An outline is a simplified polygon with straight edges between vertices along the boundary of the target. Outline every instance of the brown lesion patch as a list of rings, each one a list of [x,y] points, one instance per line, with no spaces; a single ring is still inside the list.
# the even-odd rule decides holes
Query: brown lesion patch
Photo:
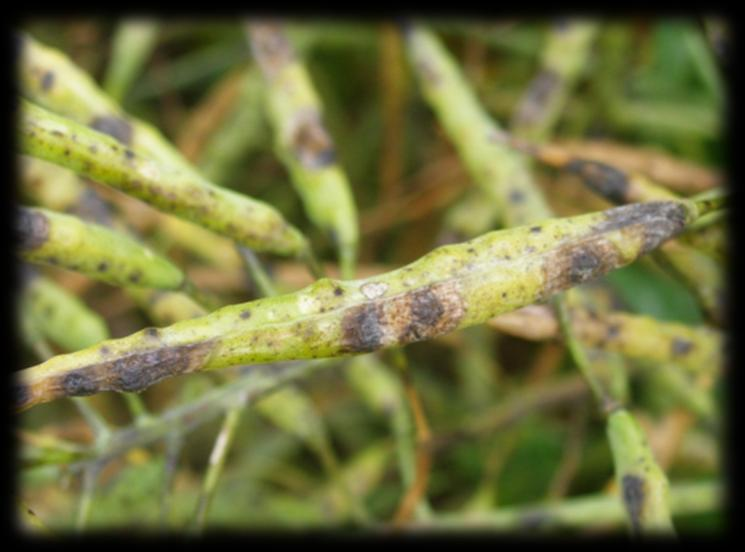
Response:
[[[49,230],[50,224],[48,218],[41,212],[32,209],[20,208],[17,215],[16,224],[19,240],[19,248],[22,250],[33,250],[43,245],[49,239]]]
[[[428,339],[456,329],[465,313],[465,308],[458,284],[455,280],[448,280],[391,297],[383,298],[352,308],[345,316],[342,322],[342,352],[367,352],[383,347]]]
[[[543,117],[550,98],[556,91],[561,81],[561,77],[554,71],[544,67],[530,84],[528,91],[520,105],[517,114],[515,122],[516,125],[532,124],[538,121]]]
[[[138,351],[107,361],[103,361],[70,371],[55,378],[51,385],[52,398],[64,396],[83,396],[105,391],[130,392],[139,392],[164,379],[197,370],[202,367],[213,347],[213,341],[208,341],[189,345],[167,346]]]
[[[551,251],[544,257],[543,265],[544,283],[543,297],[546,297],[556,292],[582,284],[608,272],[622,264],[621,255],[613,244],[601,236],[594,236],[579,242],[566,244]]]
[[[678,358],[687,355],[694,348],[694,344],[690,341],[686,339],[677,337],[672,340],[671,345],[671,353],[674,358]]]
[[[333,164],[336,159],[336,154],[333,141],[321,122],[319,113],[314,110],[306,110],[300,112],[296,115],[289,139],[289,144],[295,158],[305,167],[309,169],[319,169]]]

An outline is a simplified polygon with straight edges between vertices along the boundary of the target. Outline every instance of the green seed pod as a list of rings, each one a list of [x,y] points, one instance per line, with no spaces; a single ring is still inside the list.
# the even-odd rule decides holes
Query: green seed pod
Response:
[[[641,429],[626,409],[620,409],[608,415],[607,432],[614,459],[616,478],[632,533],[670,534],[674,532],[668,502],[668,484],[666,476],[657,464]]]
[[[88,308],[85,304],[72,294],[49,279],[37,274],[24,287],[21,300],[23,307],[31,314],[34,324],[44,336],[67,351],[75,351],[89,347],[110,337],[109,331],[103,318]]]
[[[243,81],[240,94],[234,109],[221,126],[214,132],[205,145],[198,163],[200,172],[214,183],[225,184],[240,162],[249,152],[261,145],[268,136],[261,103],[263,99],[263,87],[260,73],[252,68],[245,71],[241,77]]]
[[[352,278],[357,253],[358,237],[357,212],[347,178],[337,162],[335,148],[331,137],[322,122],[321,103],[306,70],[281,27],[275,24],[251,24],[249,30],[253,53],[264,74],[267,84],[266,96],[269,117],[275,132],[275,143],[278,154],[289,171],[309,217],[319,227],[332,235],[337,244],[343,278]]]
[[[597,33],[598,25],[587,21],[577,20],[569,20],[556,23],[548,36],[543,52],[540,71],[530,83],[516,110],[511,127],[517,134],[537,140],[546,139],[558,120],[574,83],[587,62],[589,52],[592,41]]]
[[[23,100],[21,104],[20,139],[22,152],[66,167],[81,175],[111,186],[151,204],[159,209],[194,222],[257,250],[287,255],[308,255],[308,244],[300,232],[288,224],[276,210],[265,204],[228,190],[214,186],[193,172],[164,166],[143,155],[121,145],[111,137],[50,113]]]
[[[284,387],[257,401],[255,405],[256,410],[263,416],[283,430],[295,436],[316,450],[324,449],[328,444],[324,425],[314,405],[306,394],[293,387]]]
[[[407,45],[414,70],[418,77],[424,96],[457,150],[473,179],[489,196],[496,205],[506,227],[526,224],[551,217],[547,204],[537,188],[532,185],[528,167],[522,155],[517,154],[508,147],[492,140],[491,136],[501,132],[497,123],[490,118],[468,86],[456,63],[437,38],[427,30],[414,26],[407,33]]]
[[[298,292],[222,308],[202,318],[184,321],[160,330],[152,328],[72,354],[62,355],[18,373],[17,406],[22,409],[63,396],[87,395],[105,390],[129,391],[141,390],[165,378],[194,371],[261,362],[357,354],[431,338],[485,321],[495,316],[547,298],[560,291],[585,282],[631,262],[678,233],[701,213],[692,201],[637,204],[569,218],[548,220],[542,224],[493,232],[465,243],[442,247],[398,270],[365,279],[345,282],[323,279]]]
[[[114,35],[111,54],[104,80],[104,88],[111,97],[118,101],[122,100],[144,65],[156,44],[159,26],[154,20],[127,20],[118,25]]]
[[[159,326],[166,326],[182,320],[197,318],[204,315],[208,312],[199,304],[187,295],[181,292],[175,292],[142,288],[135,288],[131,287],[126,289],[128,295],[133,298],[141,308],[147,312],[150,319]]]
[[[87,223],[75,217],[53,212],[45,209],[20,207],[16,226],[20,236],[19,253],[24,259],[31,262],[61,267],[80,272],[92,278],[120,286],[139,286],[163,289],[178,289],[184,282],[184,276],[180,269],[167,260],[130,238],[99,225]]]

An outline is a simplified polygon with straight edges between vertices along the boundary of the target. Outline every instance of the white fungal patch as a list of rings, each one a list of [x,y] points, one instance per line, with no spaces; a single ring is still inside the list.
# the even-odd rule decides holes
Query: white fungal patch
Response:
[[[380,282],[370,282],[361,286],[360,290],[365,297],[370,300],[376,299],[381,296],[386,292],[388,288],[388,284]]]
[[[317,301],[313,297],[306,295],[301,295],[298,300],[298,309],[301,314],[307,314],[312,313],[318,310],[317,305]]]

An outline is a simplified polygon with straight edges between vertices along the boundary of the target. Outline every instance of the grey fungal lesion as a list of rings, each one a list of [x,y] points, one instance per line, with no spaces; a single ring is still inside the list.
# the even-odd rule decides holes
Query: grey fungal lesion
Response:
[[[621,484],[623,501],[631,522],[633,532],[638,534],[641,530],[642,524],[642,516],[646,499],[645,482],[643,478],[637,475],[631,474],[627,474],[622,477]]]
[[[50,223],[48,219],[42,212],[22,207],[17,210],[16,223],[16,229],[18,237],[18,247],[22,250],[32,250],[41,247],[49,238]]]
[[[284,68],[296,59],[295,51],[279,22],[259,22],[247,25],[252,52],[259,65],[266,76],[272,78]]]
[[[610,209],[605,212],[605,220],[596,226],[595,230],[602,233],[640,225],[643,236],[643,245],[640,254],[645,253],[657,248],[661,243],[675,236],[685,229],[689,215],[687,208],[684,204],[673,201],[657,201],[633,204]]]
[[[573,159],[565,165],[564,169],[568,172],[577,175],[583,180],[584,184],[603,197],[616,204],[622,204],[628,202],[629,196],[629,180],[627,175],[623,172],[616,168],[601,162],[581,159]]]
[[[46,70],[42,75],[40,81],[40,87],[42,91],[46,93],[50,92],[54,84],[55,80],[55,73],[51,70]]]
[[[299,163],[307,169],[320,169],[333,164],[336,159],[336,152],[332,139],[322,123],[320,113],[315,110],[303,110],[296,115],[293,126],[289,133],[289,143],[290,149]]]
[[[541,119],[548,105],[549,99],[556,93],[561,81],[561,77],[553,70],[549,68],[543,68],[530,84],[524,99],[519,108],[514,123],[517,126],[531,124]]]
[[[394,296],[367,302],[348,310],[342,321],[342,352],[369,352],[379,348],[405,344],[438,336],[454,330],[458,327],[465,313],[465,306],[458,284],[455,280],[448,280]]]
[[[120,117],[108,115],[94,117],[89,126],[93,129],[113,137],[122,144],[126,146],[131,145],[133,136],[133,127],[128,121]]]
[[[60,375],[52,385],[57,391],[57,396],[83,396],[106,391],[129,392],[139,392],[167,378],[195,371],[202,367],[213,347],[212,340],[199,343],[177,346],[165,346],[139,351],[108,361],[103,361],[76,369]]]

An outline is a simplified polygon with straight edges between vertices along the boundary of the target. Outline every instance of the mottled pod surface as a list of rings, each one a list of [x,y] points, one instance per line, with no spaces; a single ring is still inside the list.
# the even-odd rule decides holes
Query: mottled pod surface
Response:
[[[323,279],[298,292],[221,309],[205,317],[178,323],[160,330],[148,330],[72,355],[61,356],[19,373],[22,391],[20,408],[68,394],[71,389],[82,389],[84,394],[100,389],[116,389],[121,378],[105,379],[110,370],[119,371],[123,360],[131,371],[150,374],[156,364],[158,377],[147,375],[146,382],[189,371],[279,360],[328,357],[360,353],[430,338],[485,321],[497,315],[545,299],[558,292],[589,281],[616,268],[624,266],[684,229],[697,214],[692,204],[680,202],[657,202],[622,207],[577,217],[550,220],[541,224],[494,232],[462,244],[441,247],[408,266],[383,275],[361,280],[343,282]],[[86,374],[91,374],[90,382],[79,386],[64,386],[59,382],[68,376],[87,383]]]

